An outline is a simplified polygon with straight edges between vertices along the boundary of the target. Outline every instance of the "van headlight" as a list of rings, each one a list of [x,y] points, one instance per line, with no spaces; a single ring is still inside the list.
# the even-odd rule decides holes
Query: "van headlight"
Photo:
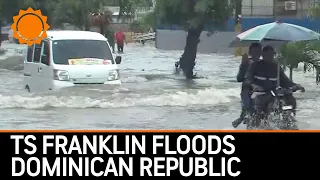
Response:
[[[70,80],[69,73],[67,71],[63,70],[54,70],[54,72],[53,76],[54,80],[64,81],[68,81]]]
[[[109,72],[108,81],[120,80],[118,79],[120,79],[119,75],[119,71],[118,70],[114,70]]]

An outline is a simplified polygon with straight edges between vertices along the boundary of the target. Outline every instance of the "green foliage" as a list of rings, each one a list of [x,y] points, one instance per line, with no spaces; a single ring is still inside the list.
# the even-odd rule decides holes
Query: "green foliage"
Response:
[[[67,0],[69,1],[60,1],[59,3],[59,7],[57,7],[54,11],[54,15],[53,26],[55,27],[59,27],[63,24],[61,23],[69,23],[75,25],[77,28],[82,29],[83,29],[84,24],[85,14],[83,3],[79,2],[81,1],[71,0]]]
[[[190,0],[156,0],[156,6],[155,10],[158,17],[160,21],[160,23],[165,24],[173,25],[174,24],[181,25],[185,27],[196,27],[200,25],[207,24],[213,24],[220,25],[226,21],[232,15],[233,7],[233,1],[227,0],[222,1],[220,0],[196,0],[198,1]]]
[[[149,28],[151,27],[155,29],[156,27],[156,21],[157,21],[155,12],[149,12],[145,14],[140,20],[141,23],[143,27],[150,29]]]
[[[309,17],[314,18],[320,18],[320,5],[318,4],[314,6],[309,9],[308,13]]]
[[[308,61],[310,58],[310,56],[306,53],[307,49],[307,43],[305,42],[294,42],[292,43],[288,43],[282,46],[280,53],[279,59],[282,65],[289,68],[297,68],[299,63],[302,62]]]
[[[155,12],[149,12],[145,14],[138,20],[137,21],[138,25],[139,23],[139,31],[149,31],[150,29],[151,28],[156,29],[156,25],[157,19],[156,21],[156,16]]]
[[[12,17],[18,14],[20,9],[26,9],[29,7],[36,9],[41,9],[42,13],[48,17],[48,22],[51,27],[58,27],[65,23],[69,23],[74,25],[81,29],[85,26],[87,26],[88,14],[91,12],[98,12],[104,6],[120,6],[120,12],[119,19],[124,18],[123,16],[124,14],[128,15],[129,14],[134,15],[135,9],[139,6],[152,6],[152,0],[0,0],[0,15],[1,19],[8,22],[12,22]]]
[[[133,21],[130,25],[130,30],[133,32],[138,32],[142,31],[142,29],[140,21],[137,20]]]
[[[118,22],[119,21],[125,17],[131,16],[131,17],[135,15],[137,7],[148,7],[152,6],[152,0],[118,0],[118,6],[120,6],[120,10],[118,18]]]
[[[32,0],[23,0],[25,1],[17,0],[1,0],[0,3],[1,8],[0,15],[1,19],[7,22],[11,22],[13,21],[12,17],[17,15],[18,14],[20,9],[28,9],[26,8],[31,7],[35,8],[36,6],[36,1]]]
[[[303,63],[304,65],[304,72],[310,71],[316,69],[318,72],[320,69],[320,41],[314,41],[312,42],[296,42],[288,43],[282,46],[280,53],[278,58],[281,64],[284,68],[284,70],[287,66],[290,70],[290,77],[292,77],[292,69],[293,69],[297,68],[299,63]]]
[[[94,11],[96,12],[103,6],[120,6],[119,19],[120,20],[130,15],[135,15],[136,9],[139,7],[152,7],[152,0],[22,0],[0,0],[0,14],[3,21],[12,22],[12,16],[19,14],[19,9],[25,9],[29,7],[32,7],[36,9],[41,9],[44,15],[48,16],[48,22],[51,27],[59,27],[63,23],[68,23],[73,24],[82,29],[86,22],[86,15],[90,12]],[[156,22],[156,18],[160,18],[160,23],[182,25],[186,27],[195,26],[207,23],[220,24],[226,21],[232,13],[234,0],[227,0],[223,1],[219,0],[156,0],[155,13],[149,13],[139,21],[143,26],[154,27]]]
[[[304,71],[309,71],[315,69],[320,70],[320,41],[312,41],[314,42],[310,42],[307,46],[307,50],[306,54],[310,57],[304,63]]]
[[[134,21],[130,24],[130,27],[131,31],[136,32],[146,32],[150,30],[150,28],[156,29],[156,17],[155,12],[149,12],[145,14],[139,19]]]

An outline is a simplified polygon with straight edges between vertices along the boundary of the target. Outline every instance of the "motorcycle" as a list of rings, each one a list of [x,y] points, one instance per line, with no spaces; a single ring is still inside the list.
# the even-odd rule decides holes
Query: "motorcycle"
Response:
[[[276,90],[272,90],[268,92],[272,97],[269,102],[267,106],[265,114],[256,114],[254,113],[247,118],[248,123],[247,124],[247,129],[270,129],[293,130],[298,130],[297,123],[295,118],[296,114],[296,108],[291,105],[287,104],[286,97],[291,95],[299,89],[296,87],[292,87],[287,89],[283,88],[277,88]],[[252,97],[253,98],[258,95],[265,94],[267,93],[255,92]],[[303,90],[300,91],[304,92]],[[259,118],[256,117],[259,116]]]

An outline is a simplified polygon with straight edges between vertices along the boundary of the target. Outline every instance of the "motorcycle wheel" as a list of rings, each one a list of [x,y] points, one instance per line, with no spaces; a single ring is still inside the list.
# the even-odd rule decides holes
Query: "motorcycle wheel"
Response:
[[[252,116],[248,116],[246,120],[247,121],[246,124],[246,129],[249,130],[255,130],[259,129],[260,123],[258,126],[258,123],[256,119],[255,115],[250,115]]]
[[[292,112],[284,112],[280,115],[282,116],[282,121],[280,127],[281,130],[299,130],[295,119],[293,115],[292,116]]]

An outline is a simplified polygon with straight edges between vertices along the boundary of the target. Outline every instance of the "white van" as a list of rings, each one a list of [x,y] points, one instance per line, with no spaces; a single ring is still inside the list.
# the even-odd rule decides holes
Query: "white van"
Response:
[[[47,39],[42,40],[41,44],[35,44],[28,48],[26,57],[24,63],[24,86],[27,91],[32,92],[43,92],[52,90],[56,90],[61,88],[75,86],[79,84],[121,84],[119,74],[119,70],[117,64],[121,64],[121,56],[114,57],[107,39],[102,35],[100,33],[87,31],[47,31]]]

